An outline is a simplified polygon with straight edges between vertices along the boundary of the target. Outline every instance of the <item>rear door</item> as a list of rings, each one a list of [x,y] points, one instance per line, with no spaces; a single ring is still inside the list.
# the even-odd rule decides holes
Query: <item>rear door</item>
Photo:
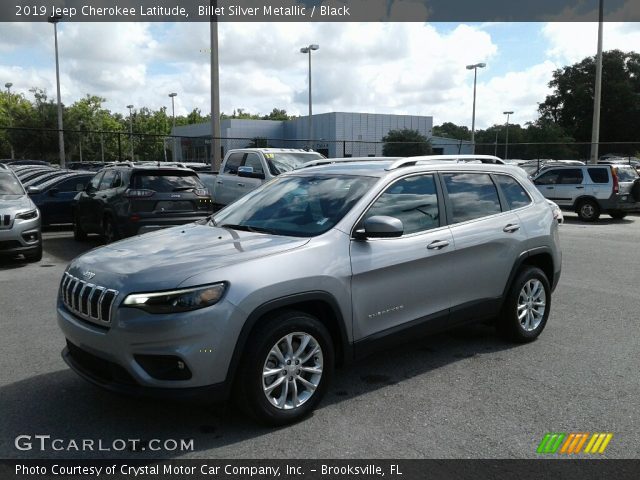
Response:
[[[459,321],[465,321],[495,314],[511,271],[522,250],[527,237],[516,211],[511,211],[505,200],[500,198],[497,188],[490,174],[481,172],[452,172],[441,174],[445,193],[448,219],[455,247],[449,259],[449,274],[455,287],[451,290],[452,310],[452,317]]]
[[[611,173],[611,167],[607,166],[594,166],[586,168],[587,178],[585,181],[586,190],[585,194],[592,197],[602,200],[609,199],[613,193],[613,183]]]
[[[412,321],[447,320],[453,285],[449,265],[453,250],[453,240],[449,229],[443,219],[441,196],[435,174],[419,174],[400,179],[389,185],[367,211],[354,229],[360,228],[365,219],[375,215],[384,215],[398,218],[403,222],[404,233],[400,238],[356,240],[351,241],[353,327],[354,340],[372,339],[410,325]]]
[[[97,207],[97,203],[96,196],[98,192],[100,184],[105,172],[101,171],[96,174],[91,180],[84,191],[77,197],[76,210],[79,222],[85,232],[98,232],[98,226],[95,222],[96,217],[94,211]]]
[[[51,184],[47,191],[44,192],[47,198],[40,208],[44,219],[48,224],[61,223],[73,223],[71,207],[73,199],[78,195],[79,191],[83,190],[88,181],[88,177],[76,176],[75,175]]]
[[[252,167],[254,174],[265,174],[265,164],[261,157],[257,153],[249,152],[246,155],[241,166]],[[263,179],[257,178],[238,177],[238,199],[261,185],[264,181]]]
[[[567,168],[559,169],[558,183],[556,183],[553,201],[562,206],[570,206],[574,205],[577,198],[585,195],[586,193],[588,183],[585,180],[582,168],[578,167],[576,168]]]

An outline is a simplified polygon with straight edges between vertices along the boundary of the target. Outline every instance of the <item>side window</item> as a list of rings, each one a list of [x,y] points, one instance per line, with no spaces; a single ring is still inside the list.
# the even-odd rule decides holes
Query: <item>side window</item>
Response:
[[[397,218],[402,221],[405,235],[435,228],[440,225],[439,218],[438,201],[434,177],[433,175],[418,175],[402,179],[389,186],[370,208],[363,220],[376,215],[383,215]]]
[[[609,181],[608,168],[596,167],[587,169],[589,177],[593,183],[602,184],[607,184]]]
[[[237,174],[238,167],[242,164],[242,160],[244,156],[244,153],[233,153],[228,158],[224,168],[223,173],[235,175]]]
[[[244,162],[244,166],[252,167],[254,173],[264,173],[261,160],[257,154],[253,153],[248,153]]]
[[[558,170],[549,170],[538,177],[535,181],[535,185],[554,185],[559,183],[559,174]]]
[[[526,191],[516,179],[506,175],[495,175],[495,178],[503,194],[506,199],[510,209],[515,209],[523,207],[531,203],[532,200]]]
[[[583,180],[583,174],[581,169],[564,169],[560,170],[559,180],[558,183],[563,184],[581,184]]]
[[[111,186],[116,174],[115,170],[107,170],[104,175],[100,183],[99,190],[105,190],[111,188]]]
[[[457,223],[471,220],[499,213],[502,211],[496,187],[489,174],[471,173],[452,173],[443,175],[448,194],[452,207],[452,211],[453,223]]]
[[[98,190],[101,180],[104,174],[104,172],[99,172],[93,177],[89,183],[89,187],[90,186],[92,190]]]
[[[122,186],[122,179],[121,172],[117,171],[116,170],[115,176],[112,183],[111,188],[118,188]]]
[[[72,177],[56,184],[52,185],[52,188],[57,188],[61,192],[77,192],[77,185],[86,183],[86,180],[83,181],[81,178]]]

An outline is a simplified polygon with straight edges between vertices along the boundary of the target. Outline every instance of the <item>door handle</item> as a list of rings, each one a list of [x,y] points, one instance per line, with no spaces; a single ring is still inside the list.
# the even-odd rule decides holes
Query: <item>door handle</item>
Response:
[[[238,182],[237,185],[238,186],[243,187],[246,185],[243,183]]]
[[[521,227],[517,224],[507,224],[503,229],[504,232],[508,233],[512,233],[518,231],[520,228]]]
[[[427,246],[427,250],[428,249],[434,250],[432,249],[438,250],[447,247],[449,244],[449,242],[445,240],[439,241],[441,240],[436,240],[431,243]]]
[[[545,188],[549,189],[553,189],[554,187],[552,186],[548,186]]]
[[[217,181],[216,183],[221,185],[224,183],[222,181]]]
[[[577,186],[574,188],[579,189],[584,189],[584,186]]]

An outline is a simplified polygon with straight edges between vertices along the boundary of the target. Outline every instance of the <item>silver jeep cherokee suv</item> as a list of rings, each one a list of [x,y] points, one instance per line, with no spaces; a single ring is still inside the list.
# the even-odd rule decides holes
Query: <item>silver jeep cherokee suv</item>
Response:
[[[314,166],[284,174],[203,221],[143,235],[95,249],[75,259],[63,275],[57,304],[58,322],[68,342],[62,355],[71,368],[87,380],[112,390],[131,393],[189,394],[206,392],[211,398],[226,398],[231,392],[257,419],[276,425],[295,421],[312,410],[326,392],[335,365],[344,364],[397,341],[474,322],[495,319],[500,332],[519,343],[533,340],[544,330],[550,311],[551,294],[560,277],[561,261],[557,223],[548,204],[521,169],[512,166],[449,162],[427,157],[392,160],[320,160]]]
[[[40,212],[28,195],[20,181],[11,169],[0,163],[0,256],[16,256],[22,253],[27,261],[40,261],[42,257],[41,222]]]

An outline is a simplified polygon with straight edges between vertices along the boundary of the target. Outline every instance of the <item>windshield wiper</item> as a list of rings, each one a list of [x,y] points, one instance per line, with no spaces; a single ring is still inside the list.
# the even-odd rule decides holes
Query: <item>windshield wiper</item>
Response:
[[[274,232],[271,230],[260,227],[256,227],[247,225],[229,224],[220,225],[221,228],[225,228],[242,231],[246,231],[254,233],[266,233],[271,234]]]

